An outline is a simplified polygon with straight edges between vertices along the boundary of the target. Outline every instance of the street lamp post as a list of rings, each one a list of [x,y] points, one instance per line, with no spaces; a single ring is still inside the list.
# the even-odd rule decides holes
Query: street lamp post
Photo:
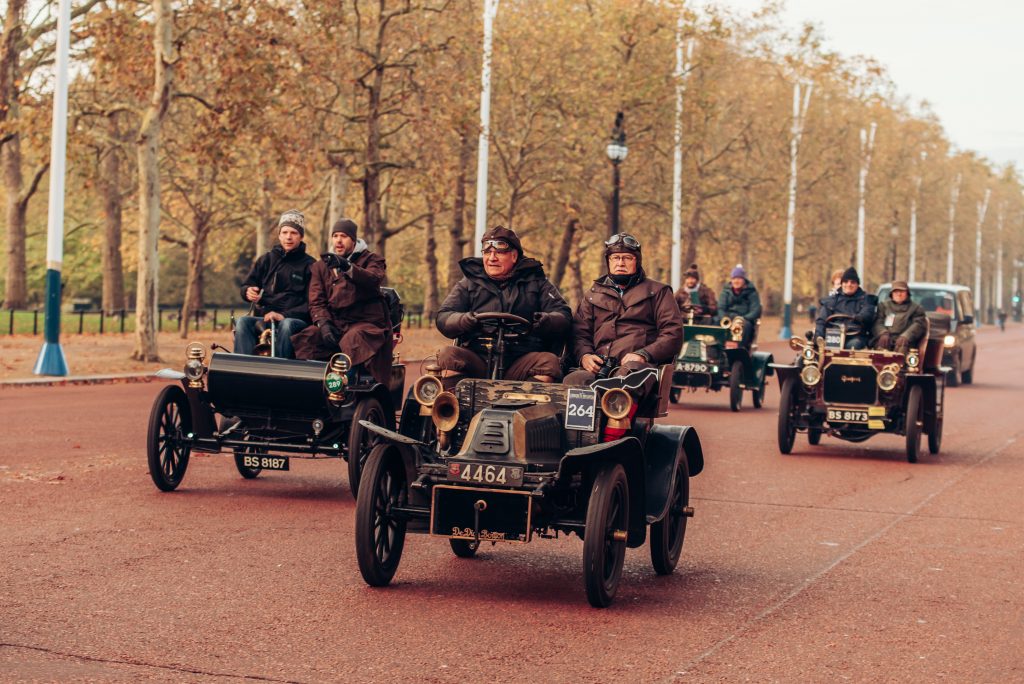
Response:
[[[610,141],[607,145],[606,152],[613,168],[613,189],[611,219],[609,223],[609,237],[620,232],[620,193],[621,181],[619,167],[620,163],[625,159],[628,153],[626,142],[626,136],[623,124],[624,113],[620,111],[616,114],[615,123],[612,132]]]
[[[892,249],[890,274],[890,282],[896,279],[897,275],[898,245],[898,232],[899,234],[898,224],[894,222],[891,227],[892,243]]]

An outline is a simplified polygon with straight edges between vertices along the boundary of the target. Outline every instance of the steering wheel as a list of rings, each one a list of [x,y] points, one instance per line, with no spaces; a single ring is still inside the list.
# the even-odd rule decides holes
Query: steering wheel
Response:
[[[533,326],[532,322],[516,314],[500,312],[485,312],[476,314],[477,322],[512,333],[521,334],[525,334],[529,333]]]
[[[847,323],[843,326],[848,334],[860,334],[862,331],[862,324],[853,316],[848,314],[839,313],[830,315],[826,319],[826,324],[835,322],[838,323]]]

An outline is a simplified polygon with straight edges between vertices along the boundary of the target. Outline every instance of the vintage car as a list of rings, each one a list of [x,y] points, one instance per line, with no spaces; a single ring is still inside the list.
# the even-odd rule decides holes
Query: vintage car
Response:
[[[695,315],[695,308],[686,304],[682,310],[684,318],[684,342],[672,374],[671,403],[678,403],[683,390],[694,392],[700,389],[718,391],[725,387],[729,387],[729,403],[732,411],[739,411],[744,390],[749,390],[754,408],[762,408],[768,377],[773,374],[771,354],[757,351],[750,352],[739,345],[742,335],[742,317],[723,317],[716,323],[711,323],[708,318]]]
[[[694,513],[689,504],[689,480],[703,469],[703,455],[697,431],[691,427],[659,425],[655,422],[667,408],[670,366],[599,380],[589,387],[495,379],[463,379],[447,390],[436,366],[417,379],[403,409],[398,432],[363,421],[362,426],[383,438],[371,450],[363,475],[363,490],[357,501],[355,542],[359,567],[364,580],[373,587],[389,585],[399,565],[408,531],[446,539],[457,557],[472,557],[482,543],[520,544],[573,532],[583,540],[583,578],[589,603],[599,608],[611,604],[619,585],[626,547],[639,548],[650,535],[650,556],[657,574],[673,572],[682,548],[688,518]],[[506,326],[529,326],[529,322],[512,314],[478,314],[482,320],[501,320],[494,342],[497,357],[501,357]]]
[[[942,340],[926,339],[926,345],[903,353],[870,349],[856,350],[844,349],[844,337],[850,330],[834,325],[831,320],[824,337],[816,340],[793,338],[789,344],[799,355],[792,365],[774,364],[780,383],[781,395],[777,429],[778,447],[784,455],[792,452],[797,431],[806,433],[810,444],[817,445],[824,433],[850,442],[861,442],[881,432],[904,436],[906,457],[911,464],[918,460],[921,434],[926,434],[930,454],[939,453],[942,438],[945,372],[941,366]],[[832,318],[851,318],[839,315]]]
[[[909,284],[912,300],[924,307],[930,326],[930,337],[943,341],[942,365],[948,369],[946,380],[948,386],[955,387],[961,384],[972,384],[977,351],[975,340],[974,310],[971,290],[967,286],[952,284],[916,282]],[[880,300],[888,297],[891,291],[891,284],[887,283],[879,287],[878,296]]]
[[[237,471],[246,479],[256,478],[263,470],[289,471],[290,458],[341,458],[347,460],[350,489],[357,496],[361,471],[375,436],[361,426],[361,420],[394,428],[397,407],[401,404],[405,381],[405,368],[396,355],[387,385],[377,382],[362,366],[353,366],[348,355],[337,353],[327,362],[216,352],[207,360],[207,349],[196,341],[187,346],[183,372],[165,369],[156,374],[162,378],[180,380],[181,385],[168,384],[158,393],[151,411],[147,442],[148,467],[153,482],[161,491],[172,491],[181,484],[192,452],[233,454]],[[397,296],[389,292],[393,332],[399,341],[402,315]]]

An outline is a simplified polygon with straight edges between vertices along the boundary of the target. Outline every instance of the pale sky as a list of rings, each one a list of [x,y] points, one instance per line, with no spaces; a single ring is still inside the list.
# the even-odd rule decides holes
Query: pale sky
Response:
[[[1024,1],[995,0],[786,0],[783,15],[786,27],[795,29],[808,20],[818,25],[825,38],[825,47],[847,56],[859,54],[873,57],[886,66],[899,92],[916,105],[921,99],[928,100],[954,145],[980,153],[998,166],[1011,162],[1024,172]],[[761,6],[763,0],[704,0],[747,15]]]

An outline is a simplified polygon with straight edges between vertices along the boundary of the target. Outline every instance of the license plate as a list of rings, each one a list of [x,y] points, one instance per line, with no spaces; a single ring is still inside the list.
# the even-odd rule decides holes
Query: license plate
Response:
[[[842,333],[840,329],[831,328],[826,329],[825,338],[825,346],[828,348],[841,348],[842,344]]]
[[[701,362],[678,362],[676,366],[676,370],[684,372],[699,373],[709,373],[709,364]]]
[[[249,468],[259,468],[265,470],[278,470],[285,471],[289,470],[289,458],[278,456],[256,455],[243,455],[243,465]]]
[[[869,419],[868,411],[863,410],[829,408],[827,412],[827,421],[855,423],[867,423]]]
[[[569,430],[586,431],[593,431],[595,418],[597,399],[597,390],[586,388],[569,388],[567,394],[567,405],[565,419],[565,428]]]
[[[524,468],[520,466],[511,466],[489,463],[463,462],[451,462],[448,467],[447,480],[469,484],[483,484],[516,487],[523,485]]]

